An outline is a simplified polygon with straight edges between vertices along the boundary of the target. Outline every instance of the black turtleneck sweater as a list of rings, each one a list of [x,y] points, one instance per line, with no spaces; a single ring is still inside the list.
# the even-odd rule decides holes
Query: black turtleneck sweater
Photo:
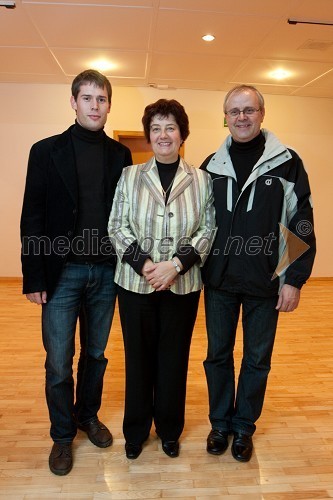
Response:
[[[107,235],[107,220],[105,206],[104,171],[104,139],[105,135],[103,129],[96,131],[91,131],[82,127],[76,122],[71,131],[72,141],[75,155],[78,183],[78,214],[72,249],[69,260],[73,262],[97,262],[108,258],[100,253],[100,249],[101,239]]]
[[[179,164],[180,158],[178,157],[177,161],[173,163],[169,164],[165,164],[160,162],[156,160],[156,163],[162,187],[165,193],[165,203],[167,203],[172,187],[173,183]]]
[[[247,142],[237,142],[233,140],[230,147],[229,152],[236,174],[239,189],[240,191],[248,178],[254,166],[262,155],[265,148],[265,137],[261,131],[255,138]]]

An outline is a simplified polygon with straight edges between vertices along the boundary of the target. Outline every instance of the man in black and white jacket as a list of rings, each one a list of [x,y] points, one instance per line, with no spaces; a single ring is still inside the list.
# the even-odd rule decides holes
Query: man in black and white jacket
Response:
[[[205,303],[208,340],[208,352],[204,364],[208,386],[210,411],[209,416],[212,428],[207,439],[207,452],[217,455],[221,454],[228,448],[228,435],[233,433],[232,454],[235,459],[244,463],[251,459],[253,448],[252,436],[256,428],[255,423],[261,414],[269,372],[279,312],[291,312],[298,306],[301,288],[310,276],[316,251],[311,196],[308,178],[301,159],[296,152],[283,145],[272,132],[261,128],[265,113],[264,98],[256,88],[248,85],[240,85],[228,91],[224,103],[225,117],[230,133],[217,152],[209,156],[200,167],[212,176],[218,232],[212,248],[203,270],[203,279],[205,286]],[[243,327],[243,359],[236,389],[233,355],[237,325],[241,306]]]

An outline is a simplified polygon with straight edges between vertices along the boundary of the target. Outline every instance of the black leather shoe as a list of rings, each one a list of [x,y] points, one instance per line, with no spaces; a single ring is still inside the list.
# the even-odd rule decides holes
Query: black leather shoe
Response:
[[[178,457],[179,453],[179,442],[177,441],[162,441],[162,448],[165,454],[172,458]]]
[[[98,447],[102,448],[106,448],[112,444],[113,439],[112,435],[106,426],[96,418],[85,424],[78,424],[78,428],[83,431],[87,433],[88,437],[92,443]]]
[[[142,450],[142,445],[138,445],[126,442],[125,444],[125,448],[126,456],[128,459],[136,459],[141,454]]]
[[[237,460],[241,462],[246,462],[250,460],[252,455],[253,447],[252,437],[241,433],[234,433],[234,436],[231,450],[233,457]]]
[[[49,457],[49,467],[52,473],[60,476],[67,475],[71,471],[73,463],[72,458],[72,443],[61,444],[59,443],[54,443]]]
[[[217,430],[212,429],[207,438],[207,452],[214,455],[220,455],[224,453],[228,447],[228,432]]]

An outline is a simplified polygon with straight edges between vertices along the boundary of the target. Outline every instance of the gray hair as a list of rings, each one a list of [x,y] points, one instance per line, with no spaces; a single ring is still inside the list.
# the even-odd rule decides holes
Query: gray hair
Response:
[[[263,110],[265,106],[264,99],[263,95],[253,86],[244,84],[242,84],[234,87],[230,90],[228,92],[225,97],[224,101],[223,108],[224,113],[226,113],[226,106],[229,99],[233,94],[237,94],[242,92],[245,91],[251,91],[255,92],[258,98],[260,111],[261,110]]]

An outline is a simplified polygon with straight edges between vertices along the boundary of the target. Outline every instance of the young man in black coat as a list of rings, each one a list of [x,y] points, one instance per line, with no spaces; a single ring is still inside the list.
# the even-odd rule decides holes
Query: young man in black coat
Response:
[[[124,167],[133,163],[129,149],[107,136],[103,129],[110,111],[112,90],[109,80],[97,71],[87,70],[77,75],[72,84],[71,106],[76,112],[76,123],[61,134],[40,141],[33,145],[30,152],[21,220],[23,292],[32,303],[42,305],[42,334],[46,355],[46,397],[51,424],[50,434],[54,442],[49,459],[50,470],[57,475],[67,475],[72,467],[72,443],[78,428],[86,432],[90,440],[97,446],[103,448],[110,446],[112,442],[112,435],[105,425],[100,422],[97,415],[101,405],[103,382],[107,361],[104,354],[108,339],[114,311],[116,292],[113,278],[115,261],[107,233],[107,223],[117,182]],[[78,317],[80,321],[81,349],[77,375],[76,394],[74,399],[74,383],[72,370],[75,347],[75,331]]]

